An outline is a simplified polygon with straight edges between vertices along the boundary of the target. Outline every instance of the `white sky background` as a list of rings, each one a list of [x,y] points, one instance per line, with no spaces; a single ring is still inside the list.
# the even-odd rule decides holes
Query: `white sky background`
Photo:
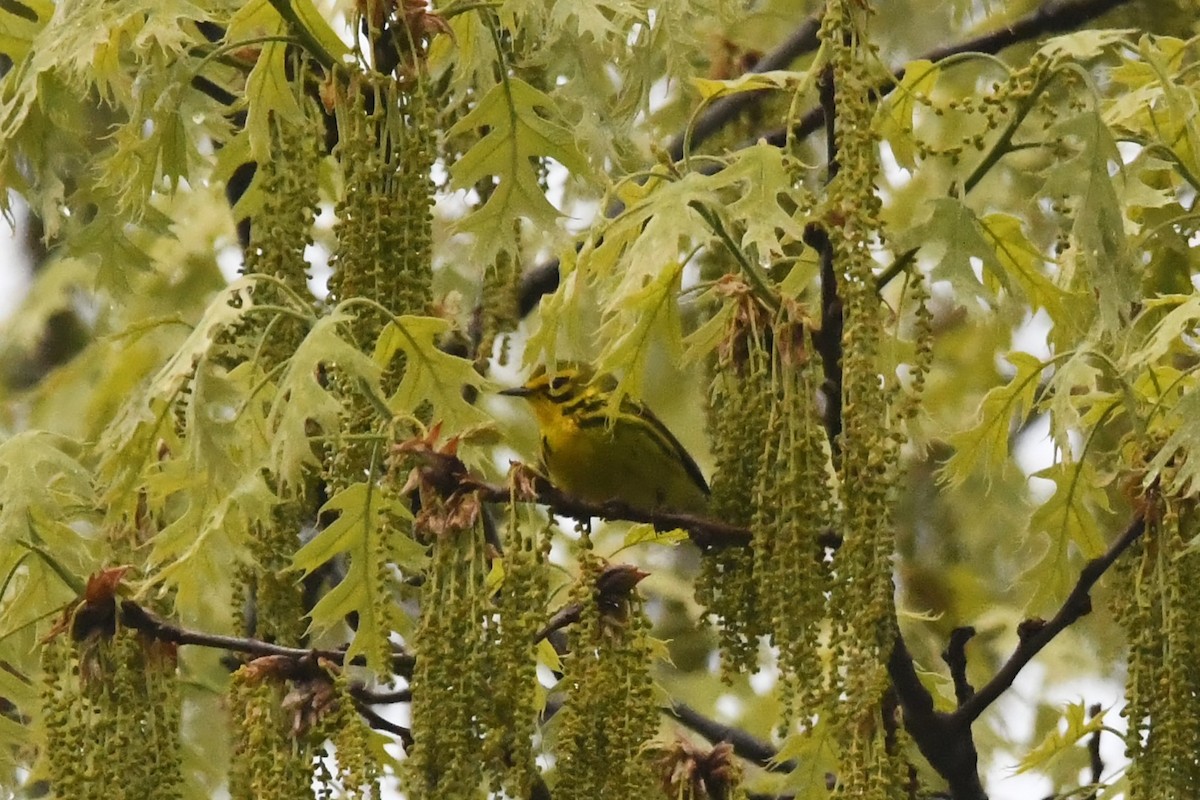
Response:
[[[6,221],[0,220],[0,321],[5,320],[19,305],[27,291],[30,281],[29,264],[15,237],[15,232]],[[18,201],[16,218],[19,231],[25,220],[24,207]]]

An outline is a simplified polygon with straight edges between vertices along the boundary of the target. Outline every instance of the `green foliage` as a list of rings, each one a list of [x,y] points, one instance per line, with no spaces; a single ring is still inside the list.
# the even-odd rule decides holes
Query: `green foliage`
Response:
[[[364,482],[351,485],[330,499],[321,510],[341,513],[336,520],[295,554],[293,565],[304,572],[312,572],[343,552],[349,554],[349,566],[345,577],[316,604],[310,613],[313,626],[319,632],[341,624],[348,614],[358,614],[360,631],[352,640],[349,651],[351,655],[366,654],[371,667],[387,670],[380,654],[388,652],[386,641],[379,638],[390,619],[378,619],[390,605],[390,587],[379,583],[378,576],[387,572],[387,552],[382,538],[402,536],[387,525],[391,520],[412,518],[404,504],[387,496],[376,486]],[[424,558],[419,548],[410,545],[404,558],[396,566],[416,571]]]
[[[1011,651],[1023,614],[1051,615],[1131,516],[1146,516],[1153,534],[1121,557],[1114,621],[1098,611],[1038,656],[1048,684],[1126,669],[1130,797],[1194,790],[1195,501],[1200,491],[1196,192],[1200,189],[1200,73],[1192,18],[1171,4],[1146,4],[1062,36],[1037,35],[990,55],[939,56],[934,46],[1010,25],[1028,4],[950,2],[942,15],[920,3],[823,3],[613,0],[597,3],[316,4],[308,0],[0,1],[0,211],[28,208],[45,237],[32,287],[0,335],[0,691],[0,784],[32,796],[29,768],[55,732],[82,733],[61,682],[36,690],[42,640],[93,572],[130,563],[124,598],[207,633],[243,634],[256,588],[233,584],[260,569],[314,593],[307,619],[253,631],[310,630],[310,641],[364,662],[316,681],[287,669],[229,678],[217,658],[183,645],[184,721],[231,699],[236,731],[214,724],[189,733],[198,749],[239,754],[230,778],[217,758],[184,792],[252,796],[335,786],[294,726],[328,715],[350,791],[370,796],[386,761],[356,712],[380,680],[411,674],[414,748],[401,776],[427,796],[532,795],[544,779],[557,797],[651,796],[648,750],[663,693],[767,738],[801,698],[777,744],[799,767],[783,779],[748,769],[751,790],[824,797],[828,772],[862,796],[897,790],[900,761],[919,760],[882,708],[886,651],[898,625],[918,661],[932,669],[952,627],[977,625],[968,668],[980,686]],[[486,478],[515,455],[481,433],[523,434],[492,395],[495,338],[529,364],[576,357],[620,378],[614,398],[648,399],[692,443],[709,415],[715,516],[754,529],[755,552],[734,547],[696,559],[680,533],[597,523],[585,555],[542,513],[514,510],[502,537],[464,485],[464,461]],[[1078,743],[1103,725],[1036,697],[1037,746],[1012,725],[975,725],[983,764],[1036,772],[1060,794],[1077,786]],[[654,574],[614,611],[597,600],[599,556],[619,552]],[[823,12],[823,38],[764,74],[744,71],[809,13]],[[835,82],[836,173],[821,135],[784,136],[778,125],[810,125],[827,66]],[[145,685],[140,709],[119,702],[87,726],[150,730],[160,687]],[[560,585],[576,585],[569,653],[533,640],[561,602]],[[221,272],[244,216],[252,227],[245,276],[229,281]],[[712,398],[680,391],[679,371],[714,370]],[[258,172],[231,212],[223,193],[254,159]],[[87,777],[59,751],[59,797]],[[771,689],[745,679],[769,656],[782,677]],[[551,255],[560,261],[555,290],[544,273],[518,277]],[[834,406],[846,424],[840,439],[824,436]],[[73,655],[49,651],[54,682]],[[549,730],[536,716],[567,702]],[[727,684],[710,666],[719,640]],[[331,253],[330,295],[317,290]],[[516,293],[537,311],[517,320]],[[670,640],[670,664],[651,636]]]
[[[459,231],[473,234],[476,239],[476,257],[483,263],[491,262],[500,249],[511,249],[515,243],[512,238],[518,217],[548,228],[555,223],[557,212],[546,198],[534,165],[541,158],[553,159],[575,173],[587,169],[583,157],[574,146],[568,129],[546,112],[555,106],[550,97],[522,80],[509,79],[493,86],[474,108],[446,132],[450,137],[481,129],[486,132],[451,167],[452,189],[468,189],[485,180],[495,184],[485,203],[458,226]]]

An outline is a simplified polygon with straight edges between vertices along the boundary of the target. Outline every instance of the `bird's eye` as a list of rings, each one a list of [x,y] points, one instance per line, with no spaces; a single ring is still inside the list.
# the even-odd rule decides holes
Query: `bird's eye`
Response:
[[[551,391],[556,394],[563,392],[569,386],[569,377],[559,375],[553,378],[550,382]]]

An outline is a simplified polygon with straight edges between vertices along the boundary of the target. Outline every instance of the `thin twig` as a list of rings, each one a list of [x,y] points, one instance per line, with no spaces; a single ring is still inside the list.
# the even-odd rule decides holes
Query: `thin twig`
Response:
[[[1094,788],[1085,796],[1084,800],[1096,800],[1105,765],[1101,756],[1100,747],[1101,739],[1104,729],[1099,726],[1089,738],[1088,745],[1089,759],[1091,774],[1091,783]],[[1102,704],[1097,703],[1091,705],[1088,710],[1089,718],[1093,719],[1101,714],[1103,710]]]
[[[414,742],[411,730],[406,727],[396,724],[385,718],[364,702],[355,702],[356,710],[367,722],[373,729],[389,733],[398,737],[406,751],[410,750]]]
[[[954,712],[955,718],[970,723],[976,719],[1009,688],[1022,669],[1048,644],[1060,633],[1077,620],[1091,611],[1090,590],[1104,573],[1114,564],[1118,557],[1142,535],[1145,529],[1145,519],[1138,515],[1103,555],[1088,562],[1081,571],[1078,581],[1055,615],[1048,621],[1028,621],[1023,624],[1019,643],[1007,661],[988,682]]]
[[[778,761],[779,753],[774,747],[741,729],[720,723],[701,714],[686,704],[673,701],[670,706],[663,707],[662,712],[686,727],[700,734],[712,743],[728,742],[732,745],[736,754],[740,757],[770,771],[790,772],[796,769],[798,765],[795,761]]]
[[[975,627],[966,626],[955,628],[951,633],[948,646],[941,656],[949,668],[955,690],[956,700],[959,707],[974,695],[974,690],[968,680],[967,673],[966,645],[976,635]]]
[[[121,623],[157,640],[178,645],[194,645],[243,653],[257,657],[278,656],[297,660],[308,659],[324,659],[339,665],[365,663],[361,655],[347,662],[345,650],[289,647],[246,637],[236,637],[210,633],[185,628],[156,615],[130,600],[122,600],[121,605]],[[415,661],[414,657],[405,653],[398,653],[393,656],[392,668],[399,674],[410,674]]]
[[[692,541],[702,547],[749,546],[751,538],[750,530],[711,518],[667,511],[649,511],[615,500],[602,503],[594,503],[582,500],[562,491],[540,476],[534,479],[534,494],[526,499],[546,506],[555,514],[577,518],[596,518],[648,523],[660,530],[682,529],[687,531]],[[465,490],[477,493],[484,502],[507,503],[511,501],[511,491],[508,486],[493,484],[468,476],[462,479],[461,485]]]

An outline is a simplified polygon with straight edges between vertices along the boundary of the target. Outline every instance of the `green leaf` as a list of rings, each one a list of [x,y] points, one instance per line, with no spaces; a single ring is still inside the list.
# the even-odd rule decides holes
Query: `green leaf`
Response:
[[[152,378],[148,386],[131,396],[116,413],[100,438],[98,449],[101,456],[98,472],[111,519],[131,515],[138,501],[137,494],[145,470],[157,461],[160,441],[169,442],[173,436],[168,418],[180,396],[189,385],[199,365],[219,347],[218,340],[254,307],[251,279],[242,279],[229,285],[215,296],[190,334]]]
[[[356,613],[359,619],[357,631],[349,647],[347,658],[364,655],[370,660],[386,648],[387,626],[385,618],[380,615],[381,609],[393,603],[389,587],[380,584],[376,577],[390,569],[385,556],[392,544],[383,542],[383,537],[403,537],[390,523],[397,519],[411,520],[411,514],[405,504],[383,494],[378,487],[361,481],[335,494],[321,509],[322,513],[338,512],[337,519],[298,551],[293,558],[293,567],[309,574],[340,554],[349,555],[348,569],[342,581],[317,602],[310,614],[312,631],[323,632],[343,624],[347,614]],[[368,662],[368,666],[386,671],[386,666]]]
[[[916,60],[905,65],[903,77],[889,94],[885,103],[881,106],[878,124],[881,136],[886,140],[898,165],[910,171],[916,168],[914,121],[914,112],[920,98],[932,96],[940,70],[927,60]]]
[[[248,133],[251,152],[256,160],[262,161],[271,157],[269,119],[273,116],[283,119],[300,119],[303,115],[296,95],[297,91],[288,78],[286,64],[287,43],[281,41],[257,44],[260,50],[246,84],[245,95],[247,107],[246,129]],[[268,36],[284,36],[288,34],[288,26],[270,0],[250,0],[235,13],[226,32],[225,40],[227,44]]]
[[[1104,29],[1085,29],[1054,37],[1046,41],[1038,50],[1038,54],[1052,61],[1084,61],[1103,55],[1117,45],[1130,45],[1129,37],[1139,31],[1135,29]]]
[[[341,429],[342,402],[334,393],[328,373],[336,372],[341,385],[380,395],[381,366],[342,336],[341,329],[354,318],[344,311],[337,310],[317,320],[287,363],[287,367],[279,383],[268,419],[273,441],[271,464],[282,485],[297,486],[303,481],[305,468],[321,466],[309,439],[311,422],[322,435],[333,436]]]
[[[1184,333],[1191,335],[1200,321],[1200,295],[1195,294],[1187,295],[1161,295],[1150,300],[1146,304],[1148,309],[1156,309],[1174,305],[1175,307],[1159,320],[1141,346],[1132,351],[1128,357],[1124,358],[1123,362],[1136,369],[1148,364],[1157,362],[1166,355],[1186,350],[1183,338]]]
[[[344,62],[351,54],[351,50],[338,35],[322,13],[311,0],[272,0],[272,4],[294,24],[303,28],[303,34],[319,47],[336,63]]]
[[[681,529],[675,529],[667,531],[658,530],[650,523],[638,523],[630,526],[623,540],[622,548],[640,544],[647,543],[667,545],[673,545],[689,540],[688,531]]]
[[[1073,748],[1084,738],[1104,731],[1104,713],[1089,717],[1085,704],[1081,701],[1067,705],[1062,718],[1065,723],[1065,728],[1055,725],[1037,745],[1032,748],[1017,764],[1015,771],[1018,774],[1045,766],[1062,753]]]
[[[906,241],[921,244],[923,254],[939,257],[931,273],[934,279],[947,280],[957,289],[981,296],[978,287],[989,286],[994,296],[997,284],[1007,290],[1011,288],[1008,275],[984,232],[984,228],[973,211],[956,198],[943,197],[932,200],[929,219],[909,232]],[[973,260],[980,262],[982,277],[976,273]]]
[[[7,630],[28,622],[65,603],[75,595],[72,587],[59,573],[60,569],[81,578],[98,567],[97,543],[79,530],[89,530],[94,522],[94,499],[90,473],[68,449],[73,449],[69,441],[44,431],[30,430],[0,443],[0,584],[7,584],[7,590],[0,598],[0,629]]]
[[[620,374],[620,382],[609,398],[609,411],[616,413],[624,396],[630,393],[641,395],[640,386],[653,345],[665,348],[671,359],[677,359],[682,349],[682,332],[677,299],[683,265],[673,263],[665,268],[637,292],[619,292],[620,301],[605,307],[605,319],[599,334],[601,341],[609,343],[596,361],[595,367],[598,372]]]
[[[693,77],[688,82],[698,91],[703,101],[709,101],[746,92],[785,89],[806,78],[808,74],[782,70],[763,72],[749,72],[732,79],[722,80]]]
[[[803,226],[793,215],[796,209],[794,203],[796,175],[800,170],[799,163],[779,148],[762,141],[741,150],[734,161],[722,172],[721,183],[728,185],[736,182],[740,188],[737,199],[726,207],[726,216],[746,228],[740,245],[747,249],[754,247],[760,259],[771,259],[782,255],[785,246],[803,240]],[[790,211],[784,208],[780,200],[789,203]]]
[[[1043,548],[1019,579],[1027,613],[1040,614],[1059,606],[1078,580],[1079,573],[1078,558],[1072,558],[1072,545],[1083,559],[1097,557],[1106,547],[1098,515],[1109,510],[1106,496],[1100,485],[1103,481],[1091,461],[1085,460],[1069,464],[1059,463],[1037,473],[1034,477],[1050,480],[1056,485],[1053,495],[1035,511],[1030,521],[1031,541],[1042,540]]]
[[[1139,297],[1139,269],[1133,262],[1125,235],[1125,219],[1109,170],[1120,170],[1122,159],[1111,132],[1096,111],[1077,115],[1055,126],[1050,133],[1076,145],[1077,151],[1074,157],[1061,159],[1048,173],[1041,192],[1047,197],[1057,199],[1065,197],[1074,198],[1072,240],[1084,269],[1075,276],[1078,288],[1094,293],[1099,302],[1100,316],[1107,331],[1121,331],[1131,306]]]
[[[1006,359],[1017,371],[1007,385],[992,388],[981,401],[977,423],[971,429],[950,435],[949,440],[955,451],[943,467],[942,474],[951,486],[960,486],[979,469],[986,475],[997,474],[1005,466],[1010,454],[1010,437],[1013,423],[1023,421],[1032,408],[1039,383],[1045,365],[1039,359],[1026,353],[1015,351],[1006,355]]]
[[[1025,234],[1025,222],[1010,214],[994,213],[979,219],[979,229],[989,246],[987,252],[994,254],[994,259],[985,258],[985,263],[995,270],[998,278],[1003,284],[1019,291],[1033,309],[1044,308],[1053,321],[1063,324],[1074,308],[1068,304],[1066,294],[1048,277],[1043,268],[1046,262],[1043,253],[1029,241]]]
[[[736,309],[734,303],[721,303],[713,314],[699,327],[684,338],[682,344],[685,349],[682,359],[684,363],[699,363],[710,353],[714,351],[725,336]],[[710,289],[701,299],[701,303],[714,290]]]
[[[1187,385],[1179,400],[1170,406],[1164,421],[1167,430],[1172,432],[1147,466],[1142,485],[1149,486],[1158,480],[1163,483],[1162,490],[1172,497],[1193,497],[1200,493],[1200,392],[1194,381]]]
[[[775,759],[776,764],[791,760],[797,762],[798,768],[787,775],[780,789],[800,800],[816,800],[830,796],[826,776],[837,773],[839,761],[839,748],[835,733],[827,720],[823,717],[812,730],[799,734],[794,733],[786,737]]]
[[[155,463],[143,486],[148,507],[156,509],[167,524],[152,537],[149,561],[156,569],[152,581],[173,591],[176,614],[192,623],[229,618],[231,607],[228,575],[251,560],[249,544],[258,524],[269,523],[278,499],[266,482],[264,471],[271,445],[265,419],[265,401],[254,394],[263,377],[253,362],[243,362],[230,371],[211,360],[198,365],[184,405],[182,438],[177,456]]]
[[[494,187],[484,204],[455,225],[455,231],[475,235],[477,260],[489,264],[498,251],[515,248],[515,225],[522,217],[539,226],[554,226],[559,213],[548,201],[540,184],[535,162],[544,158],[554,159],[576,175],[583,174],[587,167],[586,160],[576,147],[570,130],[559,123],[553,99],[519,78],[512,77],[492,87],[471,112],[457,122],[445,135],[451,138],[476,130],[484,131],[481,137],[450,169],[453,190],[468,190],[480,182],[494,183]]]
[[[469,386],[477,393],[489,390],[488,382],[477,371],[472,361],[446,353],[437,346],[439,339],[450,330],[451,324],[446,320],[430,317],[405,316],[387,324],[376,343],[373,360],[380,369],[391,363],[397,352],[405,353],[404,371],[399,386],[386,403],[395,414],[413,416],[425,403],[432,407],[432,419],[443,422],[449,432],[456,432],[490,422],[490,417],[465,399],[464,392]]]
[[[1053,539],[1074,544],[1086,560],[1096,557],[1105,551],[1106,543],[1092,509],[1093,505],[1107,509],[1106,495],[1098,490],[1100,482],[1091,461],[1080,461],[1072,463],[1061,462],[1035,473],[1036,477],[1052,481],[1056,487],[1054,494],[1035,511],[1030,523],[1031,531],[1049,533]]]

